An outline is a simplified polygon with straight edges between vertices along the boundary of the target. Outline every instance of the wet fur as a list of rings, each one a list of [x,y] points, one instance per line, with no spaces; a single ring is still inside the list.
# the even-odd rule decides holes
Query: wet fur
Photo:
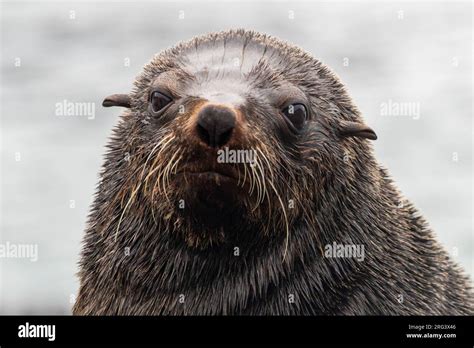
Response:
[[[338,78],[321,63],[297,47],[258,33],[239,30],[201,36],[162,52],[151,61],[137,79],[131,97],[131,109],[123,114],[109,143],[96,195],[89,218],[80,265],[80,291],[73,310],[73,314],[140,315],[244,314],[259,315],[440,315],[473,314],[470,281],[435,240],[434,234],[414,207],[401,195],[385,170],[377,164],[370,145],[366,139],[340,136],[344,121],[362,122],[362,118]],[[197,197],[172,182],[174,174],[197,155],[189,145],[184,123],[189,114],[156,120],[149,116],[147,108],[147,93],[156,76],[172,68],[184,83],[195,83],[196,78],[186,70],[202,50],[211,48],[225,55],[227,46],[241,45],[243,64],[248,64],[246,52],[258,52],[260,58],[244,77],[251,89],[244,114],[248,115],[249,129],[242,140],[244,144],[259,151],[259,165],[254,168],[242,165],[237,166],[242,178],[243,193],[231,209],[221,208],[222,221],[203,222],[197,214],[180,212],[175,204],[182,198],[188,203]],[[308,98],[311,108],[311,118],[301,135],[292,133],[282,119],[274,116],[265,101],[265,93],[289,82],[299,87]],[[365,260],[361,263],[352,258],[324,258],[324,246],[333,243],[365,245]],[[225,70],[199,77],[200,83],[225,77]],[[183,102],[187,110],[192,110],[200,101],[189,95]],[[235,246],[240,248],[240,256],[234,256]],[[169,110],[168,115],[177,115],[177,110]],[[293,200],[295,207],[289,208],[289,200]],[[290,303],[289,295],[294,295],[294,303]]]

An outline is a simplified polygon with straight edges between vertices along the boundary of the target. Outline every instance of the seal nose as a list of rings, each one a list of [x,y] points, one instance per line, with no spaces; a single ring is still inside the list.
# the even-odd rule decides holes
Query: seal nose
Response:
[[[197,119],[197,132],[200,139],[205,143],[211,147],[217,148],[222,146],[229,142],[236,123],[236,117],[234,111],[228,107],[217,105],[209,105],[202,108],[199,112]]]

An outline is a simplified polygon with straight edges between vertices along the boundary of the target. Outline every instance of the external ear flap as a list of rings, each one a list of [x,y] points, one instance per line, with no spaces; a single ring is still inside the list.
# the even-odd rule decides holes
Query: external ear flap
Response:
[[[339,133],[340,137],[348,137],[352,136],[366,138],[372,140],[376,140],[377,136],[375,132],[369,127],[362,123],[353,122],[349,121],[341,121],[340,126]]]
[[[131,107],[131,101],[129,96],[125,94],[115,94],[109,96],[105,98],[102,104],[103,107],[106,107],[117,106],[129,108]]]

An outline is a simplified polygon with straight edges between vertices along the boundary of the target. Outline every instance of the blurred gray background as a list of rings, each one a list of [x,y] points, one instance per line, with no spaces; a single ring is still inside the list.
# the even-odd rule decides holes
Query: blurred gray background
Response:
[[[70,314],[71,300],[78,287],[76,274],[81,241],[107,139],[120,113],[119,109],[103,109],[100,105],[106,95],[130,91],[134,78],[155,53],[183,39],[208,32],[240,27],[268,33],[299,45],[327,64],[341,77],[369,125],[375,129],[380,139],[373,144],[380,163],[387,167],[401,190],[423,213],[446,248],[472,277],[473,272],[472,137],[472,4],[468,2],[426,2],[413,4],[404,2],[221,2],[198,1],[186,2],[88,2],[1,3],[1,10],[1,224],[1,242],[38,244],[38,260],[0,258],[0,314]],[[56,116],[56,104],[65,101],[95,103],[95,119],[85,116]],[[419,115],[398,116],[382,114],[382,106],[390,103],[414,103],[420,107]]]

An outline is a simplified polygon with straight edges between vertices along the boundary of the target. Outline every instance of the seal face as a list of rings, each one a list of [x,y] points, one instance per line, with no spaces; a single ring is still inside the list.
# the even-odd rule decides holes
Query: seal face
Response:
[[[263,231],[273,228],[273,235],[286,231],[289,221],[302,214],[303,202],[310,198],[304,183],[321,183],[325,179],[316,177],[310,162],[315,161],[314,154],[298,150],[317,140],[319,147],[332,145],[339,136],[331,122],[340,121],[341,117],[337,114],[331,115],[317,103],[325,100],[330,104],[337,92],[341,102],[349,103],[340,92],[341,86],[318,62],[301,50],[287,47],[282,42],[260,35],[236,31],[194,40],[190,43],[182,44],[155,57],[137,80],[129,101],[127,96],[113,96],[106,99],[104,105],[131,106],[131,113],[123,119],[129,132],[124,138],[137,142],[127,150],[131,157],[131,168],[144,175],[135,176],[136,183],[145,185],[143,204],[160,216],[168,216],[182,227],[188,244],[203,248],[223,241],[236,231],[226,221],[234,217],[240,219],[239,230]],[[349,135],[375,137],[375,133],[362,124],[355,113],[345,115],[355,128]],[[290,213],[285,207],[290,199],[299,201]],[[244,154],[240,162],[231,160],[240,153]],[[276,215],[272,209],[271,204],[283,210]],[[332,86],[323,84],[328,78],[334,81]],[[223,150],[231,155],[220,159]],[[129,177],[133,176],[130,171],[123,175]]]
[[[367,139],[375,140],[377,136],[364,122],[339,80],[324,65],[299,48],[262,34],[239,30],[201,36],[155,55],[136,80],[134,90],[128,95],[110,95],[102,105],[128,108],[114,132],[105,161],[97,196],[92,210],[81,263],[81,288],[74,312],[88,314],[336,314],[415,313],[414,303],[401,306],[393,296],[396,286],[392,284],[376,305],[363,302],[356,290],[365,270],[371,274],[374,289],[379,289],[388,272],[396,274],[406,269],[397,254],[419,260],[407,246],[425,240],[430,243],[431,233],[409,205],[399,209],[400,196],[374,158]],[[365,244],[369,253],[363,266],[352,260],[324,259],[323,247],[336,242]],[[378,255],[395,255],[388,266],[378,261]],[[427,288],[416,294],[424,302],[433,290]],[[338,308],[348,294],[348,288],[354,302]],[[287,304],[287,296],[297,294],[297,305]],[[467,286],[459,288],[460,298],[468,296]],[[186,305],[178,301],[178,294],[186,294]],[[436,244],[432,255],[445,255]],[[439,313],[449,307],[440,307],[426,313]],[[398,286],[411,289],[413,285],[409,281]],[[452,270],[452,264],[440,265],[443,270]]]

